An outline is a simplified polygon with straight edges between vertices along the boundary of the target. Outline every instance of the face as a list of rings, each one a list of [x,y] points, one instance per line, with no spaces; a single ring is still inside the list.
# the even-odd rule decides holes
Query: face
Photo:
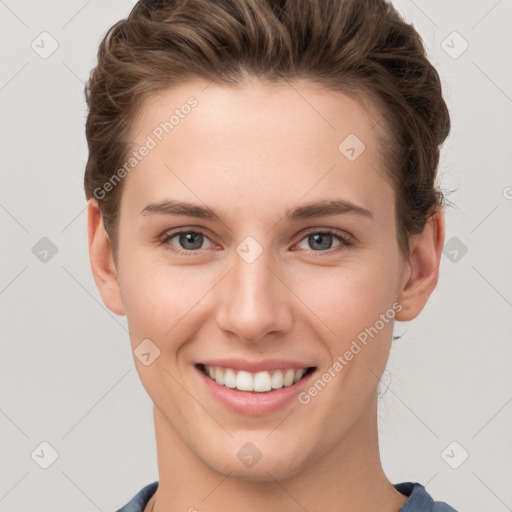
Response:
[[[388,358],[394,318],[398,318],[405,285],[412,274],[410,262],[400,252],[396,234],[394,192],[385,174],[376,116],[342,93],[326,91],[304,81],[272,86],[249,80],[233,89],[191,82],[151,98],[138,121],[133,138],[136,148],[148,143],[148,135],[156,143],[125,179],[120,211],[118,275],[119,305],[104,291],[103,298],[115,312],[127,315],[133,351],[150,352],[145,364],[134,358],[142,383],[154,403],[160,430],[194,459],[219,472],[248,479],[287,478],[317,463],[326,453],[344,452],[362,439],[375,412],[377,385]],[[178,113],[168,134],[160,127],[177,108]],[[192,108],[183,107],[191,96],[197,100]]]

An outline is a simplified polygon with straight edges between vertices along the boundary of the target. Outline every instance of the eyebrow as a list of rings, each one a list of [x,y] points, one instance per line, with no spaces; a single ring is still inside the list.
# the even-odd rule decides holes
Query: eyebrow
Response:
[[[354,214],[365,217],[372,218],[372,213],[367,209],[344,200],[325,200],[319,202],[311,203],[292,209],[288,209],[285,214],[284,218],[288,220],[294,221],[325,216],[333,216],[343,214]],[[140,215],[162,214],[167,215],[179,215],[214,220],[223,222],[221,216],[207,206],[203,206],[191,203],[168,199],[162,201],[150,204],[141,210]]]

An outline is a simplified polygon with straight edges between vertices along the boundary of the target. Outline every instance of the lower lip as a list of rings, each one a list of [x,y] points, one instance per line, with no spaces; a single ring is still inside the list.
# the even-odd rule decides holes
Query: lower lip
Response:
[[[212,379],[206,376],[201,370],[196,367],[196,370],[207,388],[213,397],[224,406],[237,413],[249,416],[253,416],[269,414],[278,410],[292,401],[308,384],[316,370],[311,372],[294,384],[289,386],[267,392],[256,392],[242,391],[221,385]]]

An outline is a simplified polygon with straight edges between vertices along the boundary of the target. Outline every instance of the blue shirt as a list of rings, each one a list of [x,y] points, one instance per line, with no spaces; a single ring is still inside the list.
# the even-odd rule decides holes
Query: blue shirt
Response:
[[[393,485],[398,491],[408,497],[408,500],[398,512],[458,512],[453,508],[444,502],[434,501],[423,485],[417,483],[406,482]],[[156,491],[158,486],[158,480],[146,486],[137,494],[123,507],[116,512],[143,512],[150,499]]]

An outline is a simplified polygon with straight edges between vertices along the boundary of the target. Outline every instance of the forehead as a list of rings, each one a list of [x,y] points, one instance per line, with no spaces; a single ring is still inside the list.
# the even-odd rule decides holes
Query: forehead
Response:
[[[183,130],[183,126],[192,124],[195,131],[202,128],[214,135],[212,128],[220,136],[231,131],[250,130],[251,138],[261,142],[265,136],[272,138],[290,136],[289,143],[301,137],[311,139],[312,144],[321,139],[336,139],[349,131],[371,145],[375,136],[374,131],[381,116],[372,103],[368,101],[362,102],[363,94],[357,99],[341,92],[329,90],[307,80],[283,81],[271,83],[248,77],[244,82],[233,86],[222,85],[200,81],[188,82],[173,88],[157,92],[142,105],[132,131],[132,139],[141,142],[140,136],[149,133],[160,125],[170,121],[170,126],[162,133],[164,137],[172,131],[174,135]],[[194,114],[187,123],[181,121]],[[189,107],[192,102],[195,106]]]
[[[349,195],[363,203],[378,200],[380,195],[389,196],[390,192],[385,173],[377,122],[380,115],[358,101],[340,92],[330,91],[306,81],[285,82],[270,84],[250,79],[242,84],[227,87],[205,82],[190,82],[154,95],[143,105],[132,131],[133,148],[152,147],[128,175],[122,201],[143,203],[156,198],[167,190],[171,193],[178,191],[194,200],[200,193],[204,201],[218,203],[219,195],[230,193],[249,197],[258,190],[269,201],[296,202],[306,195],[311,199],[326,193]]]

